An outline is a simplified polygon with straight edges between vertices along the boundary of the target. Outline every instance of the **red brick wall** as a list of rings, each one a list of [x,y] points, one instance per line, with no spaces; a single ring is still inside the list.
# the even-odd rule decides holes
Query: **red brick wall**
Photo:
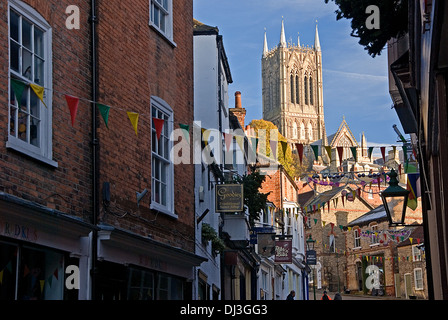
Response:
[[[161,213],[157,214],[149,209],[151,196],[151,129],[150,96],[157,96],[166,101],[174,110],[174,129],[179,128],[179,123],[189,124],[192,129],[193,117],[193,54],[192,1],[173,1],[173,29],[175,47],[148,25],[149,17],[148,0],[131,1],[100,1],[98,14],[99,82],[99,102],[111,106],[108,130],[100,117],[99,122],[100,167],[100,187],[105,181],[110,183],[111,205],[108,213],[101,204],[101,217],[102,221],[145,235],[151,234],[154,239],[192,251],[194,246],[194,165],[174,165],[174,185],[175,211],[178,215],[178,220],[168,217]],[[140,114],[137,137],[125,111],[132,111]],[[146,187],[149,191],[137,208],[136,191],[141,192]]]
[[[54,168],[26,156],[18,152],[6,148],[6,143],[8,139],[8,46],[8,1],[0,0],[0,66],[1,70],[0,83],[0,129],[0,191],[73,215],[89,220],[92,209],[91,192],[91,164],[90,129],[91,123],[90,104],[81,100],[74,128],[71,126],[70,115],[63,93],[68,93],[75,96],[89,99],[91,91],[90,54],[90,28],[88,24],[88,20],[90,5],[88,1],[77,1],[81,16],[81,30],[68,30],[65,25],[67,15],[65,13],[66,7],[74,3],[72,1],[24,0],[45,18],[52,28],[53,72],[53,93],[47,91],[46,94],[52,94],[53,104],[53,160],[58,163],[58,168]]]

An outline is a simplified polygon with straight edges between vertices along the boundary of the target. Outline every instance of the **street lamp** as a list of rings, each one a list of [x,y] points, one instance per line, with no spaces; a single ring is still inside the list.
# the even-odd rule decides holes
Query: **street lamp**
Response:
[[[308,251],[313,250],[314,250],[314,245],[316,241],[317,240],[313,240],[311,235],[311,233],[306,241],[307,249]]]
[[[383,191],[382,190],[381,196],[386,212],[390,227],[391,226],[404,226],[405,217],[408,198],[410,191],[403,188],[399,186],[399,182],[397,179],[397,174],[393,168],[388,175],[390,178],[389,187]]]
[[[317,261],[316,260],[316,253],[314,249],[314,247],[316,240],[312,240],[311,233],[306,241],[307,249],[306,256],[307,264],[315,266]],[[315,283],[316,279],[314,271],[315,267],[313,267],[313,286],[314,300],[316,300],[316,292]]]

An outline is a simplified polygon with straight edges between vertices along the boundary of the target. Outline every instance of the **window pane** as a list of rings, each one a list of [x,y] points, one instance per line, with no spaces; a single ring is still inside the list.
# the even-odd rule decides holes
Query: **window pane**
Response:
[[[18,15],[13,11],[11,11],[10,18],[10,37],[16,41],[19,42],[19,15]]]
[[[32,117],[31,116],[30,135],[30,143],[35,146],[38,147],[40,146],[40,120],[36,118]]]
[[[44,86],[44,61],[41,59],[37,57],[35,57],[34,68],[35,66],[34,78],[34,82],[39,85]]]
[[[16,137],[16,116],[17,108],[11,106],[10,111],[10,135]]]
[[[22,52],[22,75],[30,80],[31,80],[32,74],[32,53],[25,49],[23,49]]]
[[[154,15],[153,17],[154,21],[153,21],[156,26],[159,27],[160,25],[159,17],[160,11],[155,5],[154,7],[154,11],[153,15]]]
[[[11,69],[15,71],[15,72],[19,72],[20,51],[20,46],[16,43],[14,41],[10,41],[10,59]]]
[[[167,188],[166,184],[163,184],[162,182],[161,187],[161,204],[163,205],[167,205]]]
[[[27,142],[27,132],[28,120],[28,116],[27,114],[23,112],[19,112],[19,119],[18,134],[18,138],[26,142]]]
[[[43,31],[36,27],[34,29],[34,53],[38,55],[39,57],[43,58],[44,56],[44,35]]]
[[[164,33],[166,30],[166,17],[161,11],[160,16],[160,28]]]
[[[7,300],[11,301],[15,299],[16,270],[17,260],[17,253],[18,247],[4,243],[0,243],[0,267],[2,271],[2,277],[0,287],[0,300]]]
[[[28,21],[26,19],[22,19],[22,45],[29,49],[30,50],[32,50],[32,40],[31,42],[32,33],[31,35],[32,29],[32,24]]]

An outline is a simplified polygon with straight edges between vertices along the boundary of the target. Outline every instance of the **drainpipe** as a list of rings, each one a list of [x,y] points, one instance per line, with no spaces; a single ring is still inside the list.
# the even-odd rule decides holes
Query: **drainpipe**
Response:
[[[98,222],[99,205],[98,207],[98,168],[97,164],[98,158],[97,120],[97,115],[95,102],[97,101],[97,91],[98,86],[97,79],[97,32],[96,28],[97,20],[97,4],[95,0],[91,0],[91,14],[90,18],[91,28],[91,47],[92,87],[92,129],[91,127],[92,134],[92,175],[92,223],[94,227],[92,231],[92,243],[91,268],[90,272],[91,280],[91,301],[96,299],[97,280],[96,282],[97,274],[97,246],[98,232],[96,229]]]

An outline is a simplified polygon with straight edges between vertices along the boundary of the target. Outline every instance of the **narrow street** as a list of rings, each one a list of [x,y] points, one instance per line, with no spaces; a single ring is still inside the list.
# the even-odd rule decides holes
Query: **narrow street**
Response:
[[[342,300],[360,300],[369,301],[386,300],[405,300],[399,298],[388,296],[376,296],[357,294],[349,294],[341,293]],[[323,296],[323,291],[322,289],[318,289],[317,291],[316,289],[316,300],[321,300],[322,294]],[[314,293],[311,287],[310,289],[309,296],[309,300],[314,300]],[[327,294],[333,301],[335,296],[336,292],[327,292]]]

